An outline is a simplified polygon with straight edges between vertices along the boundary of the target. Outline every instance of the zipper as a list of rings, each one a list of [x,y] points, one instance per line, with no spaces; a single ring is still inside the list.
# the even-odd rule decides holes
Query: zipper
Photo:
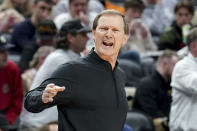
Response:
[[[119,108],[119,95],[117,86],[115,77],[115,73],[113,72],[116,70],[112,71],[112,76],[114,84],[115,92],[116,96],[115,100],[116,98],[117,108]]]

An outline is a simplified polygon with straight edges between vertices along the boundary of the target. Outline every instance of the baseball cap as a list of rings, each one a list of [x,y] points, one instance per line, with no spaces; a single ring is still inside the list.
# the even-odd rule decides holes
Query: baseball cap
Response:
[[[46,19],[41,21],[40,22],[38,25],[36,29],[36,35],[37,37],[45,39],[45,38],[48,39],[55,37],[57,34],[57,29],[53,21],[51,20]]]
[[[82,25],[80,20],[76,19],[72,20],[71,20],[64,23],[60,30],[60,36],[64,36],[69,33],[86,33],[91,32],[91,29]]]
[[[0,51],[9,49],[15,46],[7,42],[7,39],[4,37],[6,36],[0,35]]]

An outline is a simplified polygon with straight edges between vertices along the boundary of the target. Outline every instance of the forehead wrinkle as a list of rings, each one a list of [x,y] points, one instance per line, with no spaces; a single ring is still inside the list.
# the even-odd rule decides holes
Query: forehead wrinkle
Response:
[[[102,15],[98,21],[98,25],[97,27],[99,27],[99,26],[102,27],[108,27],[116,29],[120,29],[124,30],[124,23],[122,17],[118,15],[114,14],[104,14],[103,17]],[[113,22],[112,20],[112,23],[107,22],[106,24],[106,21],[109,21],[105,19],[112,18],[113,20],[114,17],[118,17],[122,19],[120,23],[118,24],[115,23],[115,26],[113,26],[113,23],[117,21],[115,21]],[[101,22],[102,24],[103,25],[100,24]]]

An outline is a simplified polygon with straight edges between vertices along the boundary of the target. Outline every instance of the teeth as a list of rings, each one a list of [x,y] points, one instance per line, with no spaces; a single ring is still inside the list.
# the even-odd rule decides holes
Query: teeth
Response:
[[[114,44],[109,42],[108,42],[104,42],[102,43],[106,46],[112,46]]]

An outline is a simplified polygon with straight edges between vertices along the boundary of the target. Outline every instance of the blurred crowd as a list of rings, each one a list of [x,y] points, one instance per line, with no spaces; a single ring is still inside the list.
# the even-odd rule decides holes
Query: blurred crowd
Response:
[[[62,64],[78,58],[86,56],[94,46],[91,31],[95,16],[100,12],[106,9],[114,9],[119,11],[124,14],[129,24],[129,30],[130,34],[127,43],[121,49],[118,58],[119,65],[125,73],[125,89],[129,106],[127,119],[123,131],[192,131],[197,130],[195,117],[197,86],[197,26],[197,0],[0,0],[0,101],[0,131],[57,131],[58,127],[58,113],[56,107],[52,107],[39,113],[29,113],[23,106],[23,99],[25,94],[29,91],[39,86],[43,80],[47,79],[58,66]]]

